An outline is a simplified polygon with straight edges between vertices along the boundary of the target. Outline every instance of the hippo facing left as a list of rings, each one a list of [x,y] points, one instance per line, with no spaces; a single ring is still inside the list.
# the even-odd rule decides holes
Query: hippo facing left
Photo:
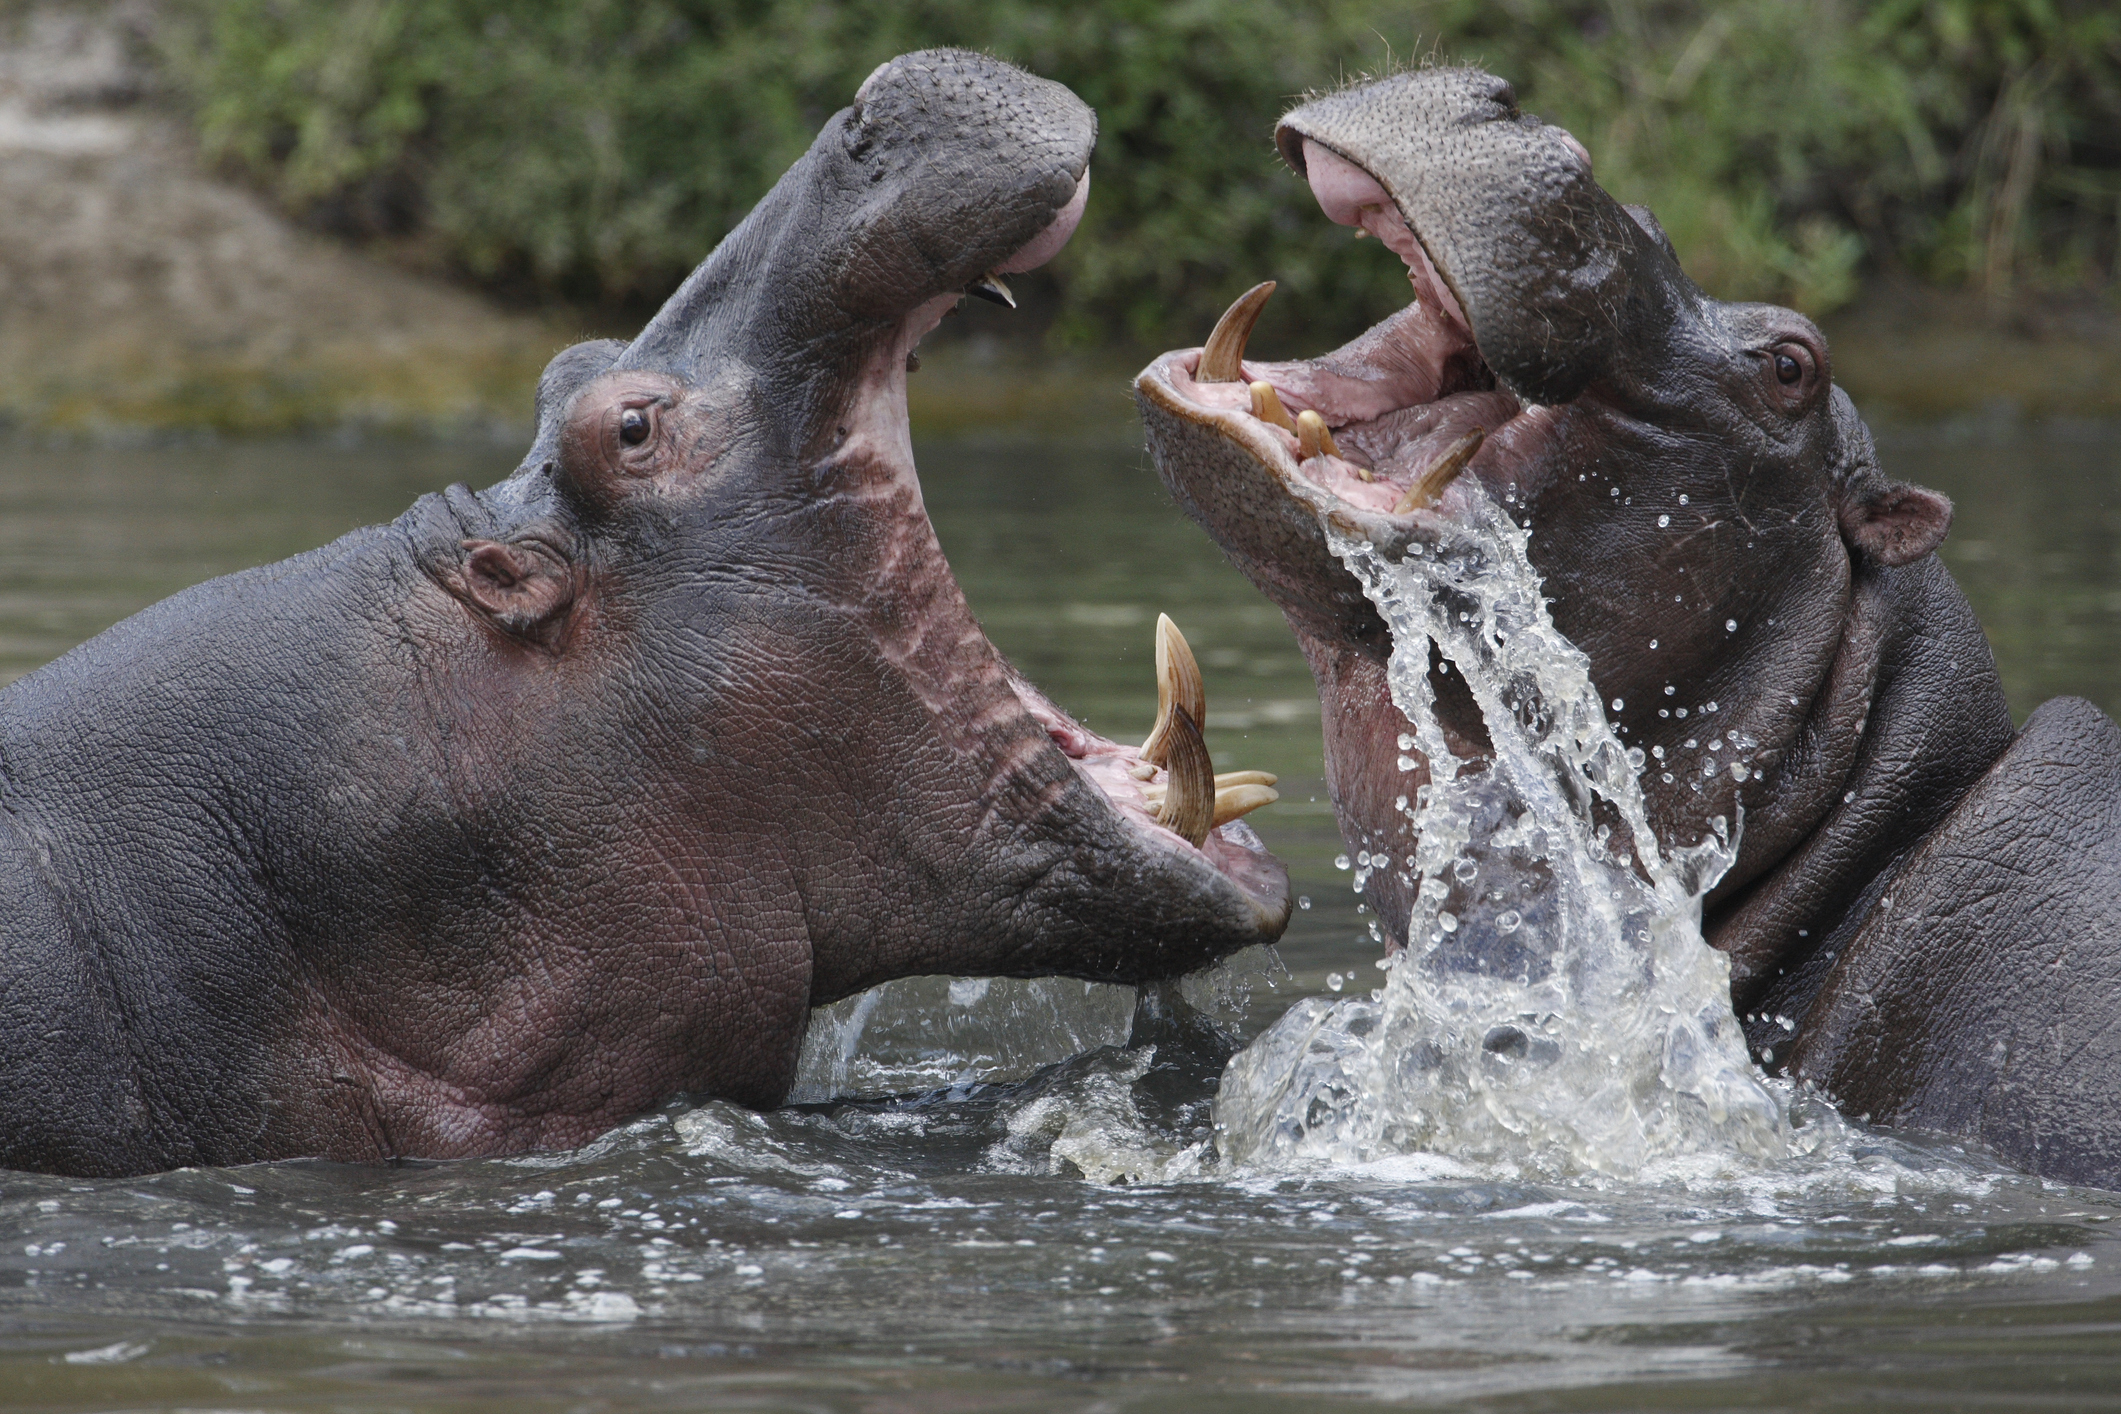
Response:
[[[1218,823],[1184,683],[1167,694],[1168,772],[1082,729],[1015,673],[975,624],[927,520],[908,442],[904,395],[910,351],[968,289],[994,296],[1065,243],[1085,199],[1095,118],[1069,91],[981,55],[931,50],[885,64],[633,342],[577,345],[540,382],[536,443],[513,476],[483,493],[457,487],[319,551],[192,588],[119,625],[1,693],[0,1165],[90,1175],[316,1154],[344,1160],[481,1155],[577,1144],[678,1091],[772,1105],[790,1086],[809,1008],[899,975],[944,973],[1136,980],[1173,976],[1280,933],[1289,914],[1286,874],[1241,822]]]

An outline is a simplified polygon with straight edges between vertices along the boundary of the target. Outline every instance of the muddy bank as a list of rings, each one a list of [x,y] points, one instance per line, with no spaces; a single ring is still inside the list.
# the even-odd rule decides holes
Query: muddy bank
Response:
[[[567,333],[297,229],[259,197],[201,171],[184,126],[157,94],[147,42],[149,6],[86,9],[37,8],[0,13],[0,420],[29,431],[111,434],[141,429],[259,433],[346,426],[460,432],[526,426],[535,375]]]

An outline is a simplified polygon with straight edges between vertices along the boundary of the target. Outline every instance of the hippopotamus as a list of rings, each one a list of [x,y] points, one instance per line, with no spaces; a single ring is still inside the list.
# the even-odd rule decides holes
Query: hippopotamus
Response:
[[[1011,668],[974,622],[925,512],[910,448],[904,391],[915,345],[968,292],[1008,301],[1008,277],[1054,255],[1082,212],[1096,121],[1068,90],[978,54],[931,50],[886,63],[631,342],[593,341],[555,357],[538,387],[536,437],[517,471],[484,492],[457,486],[315,552],[191,588],[118,625],[1,692],[0,1165],[88,1176],[312,1155],[351,1161],[472,1156],[576,1145],[680,1092],[768,1107],[788,1092],[810,1008],[909,973],[1166,979],[1280,934],[1290,913],[1286,874],[1235,814],[1271,795],[1257,780],[1216,786],[1199,733],[1205,698],[1180,635],[1164,630],[1161,739],[1145,752],[1089,733]]]
[[[1406,724],[1387,693],[1391,633],[1327,541],[1328,525],[1392,558],[1484,497],[1524,528],[1555,626],[1582,650],[1620,740],[1642,752],[1640,780],[1659,839],[1690,846],[1718,816],[1737,825],[1735,858],[1703,900],[1703,935],[1729,958],[1732,1002],[1758,1063],[1823,1090],[1850,1116],[1967,1139],[2042,1176],[2121,1187],[2121,734],[2088,702],[2057,698],[2015,731],[1991,652],[1969,605],[1936,554],[1953,513],[1945,497],[1886,475],[1816,325],[1791,309],[1710,299],[1689,279],[1653,215],[1604,192],[1579,141],[1520,109],[1510,84],[1476,69],[1433,67],[1355,86],[1294,108],[1275,129],[1278,150],[1332,221],[1375,239],[1404,261],[1416,298],[1337,351],[1294,362],[1251,361],[1245,342],[1272,285],[1242,295],[1202,348],[1165,353],[1136,382],[1152,459],[1178,503],[1287,617],[1321,689],[1327,774],[1341,830],[1351,843],[1402,856],[1414,826],[1393,802],[1426,777],[1399,769]],[[1493,749],[1485,722],[1461,682],[1431,657],[1437,715],[1453,754],[1475,761]],[[1406,944],[1407,881],[1382,871],[1367,886],[1390,947]]]

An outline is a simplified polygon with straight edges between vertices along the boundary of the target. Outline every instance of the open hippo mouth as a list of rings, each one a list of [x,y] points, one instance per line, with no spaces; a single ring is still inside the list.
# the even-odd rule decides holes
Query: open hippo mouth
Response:
[[[1257,911],[1263,938],[1278,934],[1290,909],[1285,871],[1241,817],[1277,799],[1273,774],[1254,770],[1215,773],[1203,734],[1207,708],[1204,680],[1186,638],[1169,616],[1159,615],[1154,642],[1157,715],[1149,735],[1138,745],[1113,741],[1081,725],[1003,659],[972,620],[954,581],[920,584],[917,597],[929,598],[932,620],[921,629],[922,640],[956,640],[959,659],[937,714],[961,722],[998,679],[1021,712],[1079,779],[1094,787],[1122,823],[1148,847],[1200,862],[1236,888]],[[1015,299],[1006,277],[1035,268],[1059,253],[1079,221],[1090,186],[1086,167],[1069,202],[1037,237],[956,294],[940,295],[909,312],[867,367],[853,419],[873,454],[899,485],[917,487],[907,411],[906,376],[921,367],[915,347],[969,294],[1014,309]],[[923,553],[900,559],[887,573],[921,581]],[[907,533],[932,536],[923,513]],[[909,584],[888,586],[890,594],[904,593]]]
[[[1401,541],[1417,512],[1449,508],[1451,487],[1468,470],[1497,500],[1518,507],[1555,446],[1558,412],[1551,395],[1553,352],[1526,369],[1492,366],[1460,295],[1461,282],[1478,276],[1465,243],[1414,224],[1383,178],[1331,146],[1333,100],[1292,113],[1276,134],[1283,156],[1306,179],[1326,217],[1390,249],[1405,265],[1415,299],[1405,308],[1339,349],[1309,360],[1270,362],[1245,359],[1247,341],[1276,284],[1268,280],[1233,302],[1203,347],[1168,352],[1142,373],[1137,383],[1153,443],[1169,449],[1160,466],[1185,457],[1171,442],[1209,431],[1241,451],[1280,496],[1352,536]],[[1568,133],[1531,122],[1565,160],[1579,162],[1588,186],[1589,157]],[[1480,75],[1495,91],[1480,96],[1498,111],[1510,103],[1506,85]],[[1495,315],[1492,280],[1475,309]],[[1523,333],[1513,327],[1510,354],[1522,354]],[[1179,493],[1189,497],[1202,489],[1189,480]],[[1502,254],[1488,249],[1483,266]]]

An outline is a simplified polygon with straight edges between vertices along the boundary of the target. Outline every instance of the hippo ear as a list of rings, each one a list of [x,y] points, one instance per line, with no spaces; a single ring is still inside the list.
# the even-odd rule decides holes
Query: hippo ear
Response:
[[[460,596],[506,633],[550,648],[556,641],[576,594],[575,575],[565,557],[539,539],[522,539],[510,542],[469,538],[461,543],[464,557],[454,584]]]
[[[1952,503],[1940,493],[1906,483],[1879,481],[1852,490],[1838,507],[1841,530],[1848,543],[1886,566],[1903,566],[1933,551],[1946,537],[1953,515]]]

